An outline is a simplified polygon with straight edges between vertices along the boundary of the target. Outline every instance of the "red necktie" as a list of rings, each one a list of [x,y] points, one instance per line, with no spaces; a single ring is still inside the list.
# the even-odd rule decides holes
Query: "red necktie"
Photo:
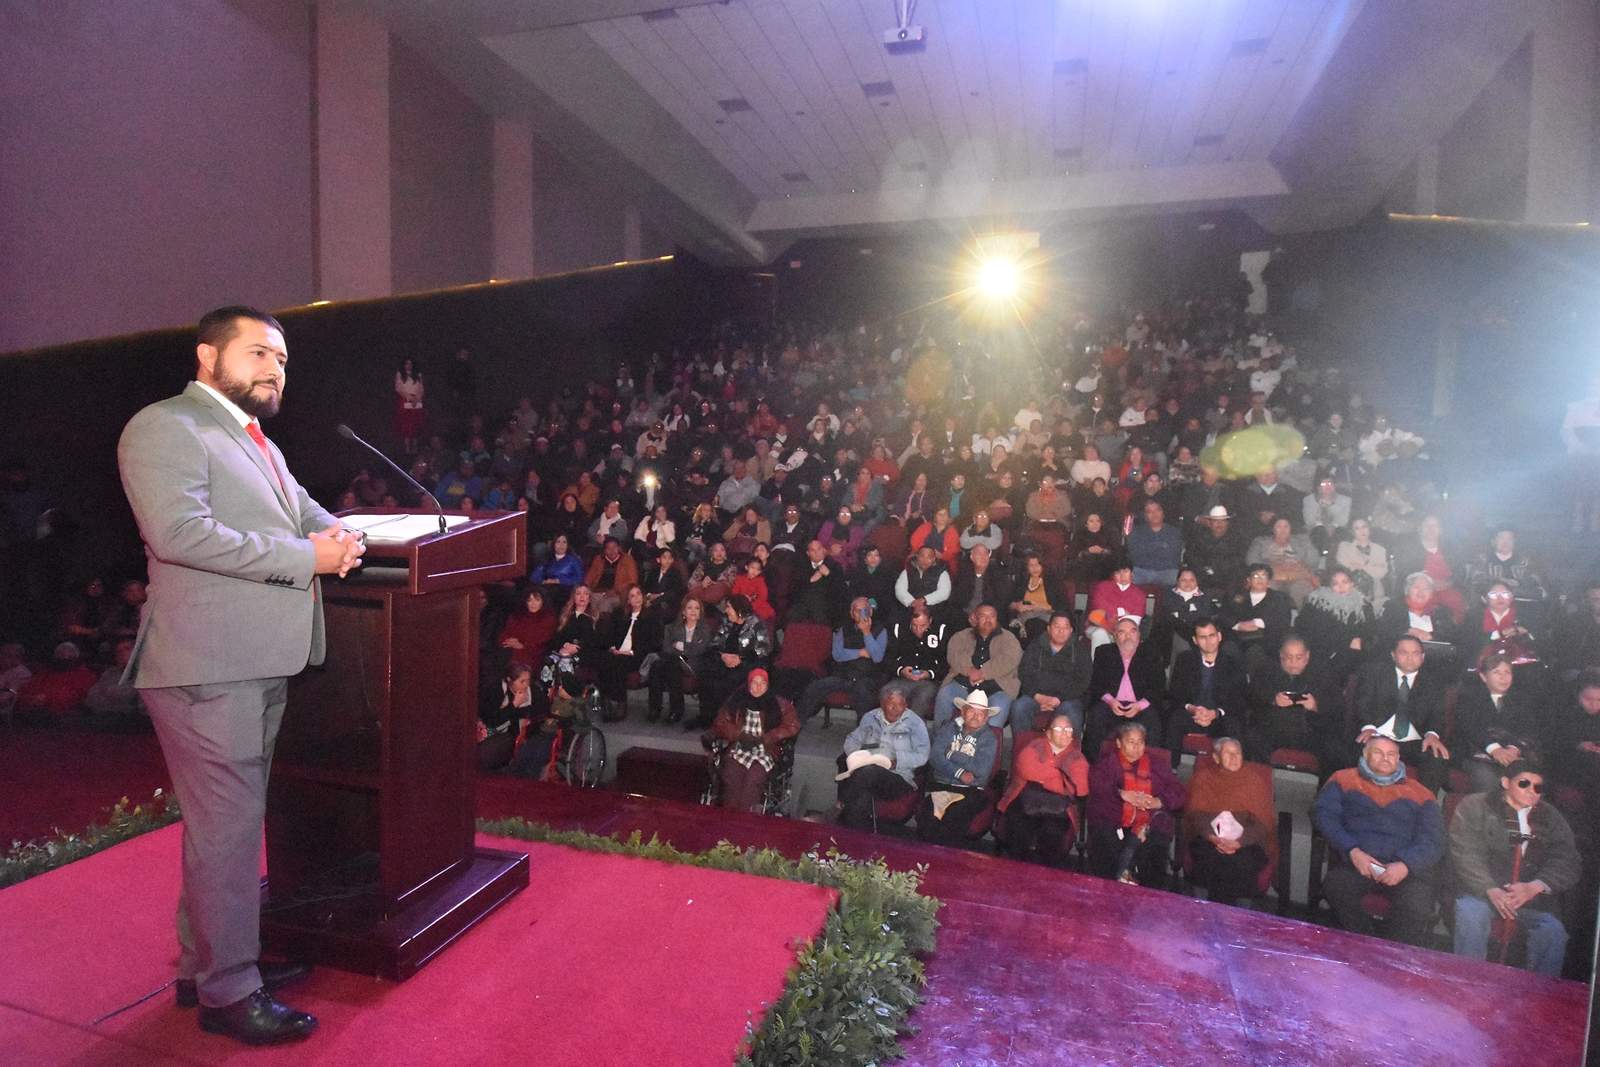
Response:
[[[267,439],[261,430],[258,423],[252,420],[246,427],[246,431],[261,452],[269,467],[273,472],[284,495],[288,496],[287,488],[269,447]]]

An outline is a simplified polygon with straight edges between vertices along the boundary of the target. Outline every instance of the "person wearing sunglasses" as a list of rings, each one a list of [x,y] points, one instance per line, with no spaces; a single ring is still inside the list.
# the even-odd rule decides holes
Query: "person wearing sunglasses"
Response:
[[[1450,826],[1449,845],[1456,881],[1454,952],[1478,960],[1488,959],[1490,941],[1496,942],[1497,961],[1507,962],[1509,945],[1519,937],[1525,939],[1525,968],[1548,977],[1560,977],[1569,937],[1562,916],[1562,895],[1575,888],[1583,870],[1571,827],[1553,805],[1542,803],[1546,780],[1534,763],[1519,759],[1506,766],[1498,790],[1466,797],[1459,805]]]

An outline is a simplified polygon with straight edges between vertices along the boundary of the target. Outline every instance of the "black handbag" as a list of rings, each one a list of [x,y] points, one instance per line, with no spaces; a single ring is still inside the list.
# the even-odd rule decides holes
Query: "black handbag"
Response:
[[[1064,819],[1068,817],[1069,798],[1065,795],[1052,792],[1036,782],[1027,782],[1017,799],[1022,814],[1029,817],[1051,817]]]

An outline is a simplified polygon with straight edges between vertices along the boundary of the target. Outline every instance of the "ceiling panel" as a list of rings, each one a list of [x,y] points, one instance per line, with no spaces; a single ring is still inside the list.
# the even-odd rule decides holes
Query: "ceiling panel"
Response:
[[[1076,151],[1080,154],[1061,160],[1066,169],[1079,170],[1087,164],[1081,150],[1084,143],[1084,118],[1087,101],[1088,70],[1087,63],[1090,46],[1090,18],[1093,6],[1090,0],[1066,0],[1058,6],[1055,22],[1052,79],[1052,154]]]
[[[841,179],[848,185],[859,185],[870,180],[878,169],[871,148],[835,93],[812,45],[802,34],[800,26],[787,5],[779,0],[765,0],[746,5],[782,62],[790,77],[804,94],[804,110],[817,117],[833,142],[849,164]]]
[[[720,135],[713,123],[720,111],[714,116],[696,103],[697,92],[687,97],[672,77],[655,66],[635,45],[626,31],[626,20],[593,24],[584,28],[586,34],[667,111],[731,173],[748,189],[759,194],[771,185],[759,164],[746,157],[739,148]]]
[[[1026,131],[1025,175],[1030,177],[1047,175],[1055,172],[1052,137],[1052,99],[1055,20],[1056,5],[1048,0],[1015,0],[1018,41],[1018,58],[1022,96],[1021,107],[1016,116]]]
[[[942,50],[950,69],[967,130],[966,141],[956,146],[953,166],[966,180],[988,180],[995,175],[999,139],[986,67],[980,49],[971,47],[979,32],[974,0],[936,0],[925,12],[930,38],[927,48]],[[918,5],[919,18],[924,18],[924,5]]]
[[[1087,92],[1085,101],[1082,140],[1084,156],[1089,169],[1099,169],[1105,163],[1116,118],[1116,97],[1121,74],[1133,5],[1100,1],[1093,6],[1087,55]]]
[[[1022,81],[1023,76],[1015,6],[1012,0],[992,0],[973,6],[979,37],[975,44],[983,57],[993,112],[996,116],[997,152],[1000,174],[1018,178],[1025,177],[1028,171],[1028,140],[1034,133],[1027,124]]]
[[[1134,151],[1134,160],[1143,167],[1160,164],[1163,151],[1184,97],[1185,90],[1194,79],[1194,65],[1200,59],[1198,46],[1213,5],[1211,0],[1196,0],[1172,9],[1164,23],[1161,46],[1152,76],[1152,85],[1141,120],[1138,141]]]
[[[730,44],[730,53],[725,59],[735,82],[777,135],[785,137],[810,180],[810,188],[830,193],[849,178],[849,161],[826,129],[788,69],[745,5],[721,5],[700,10],[709,12]]]
[[[714,247],[763,248],[751,219],[773,229],[863,225],[866,219],[982,218],[987,211],[1036,203],[1040,212],[1144,211],[1225,200],[1228,181],[1239,181],[1238,208],[1267,212],[1292,203],[1303,218],[1349,218],[1378,201],[1386,181],[1426,140],[1462,110],[1532,23],[1527,0],[1411,0],[1391,7],[1358,0],[920,0],[914,19],[928,29],[925,49],[890,55],[881,44],[895,9],[889,0],[687,0],[496,0],[336,0],[359,5],[434,58],[497,117],[524,106],[537,131],[586,140],[573,155],[627,161],[657,186],[638,202],[675,202],[726,239]],[[875,198],[885,185],[927,190],[908,198]],[[1338,201],[1313,212],[1307,197]]]
[[[1125,5],[1129,12],[1122,60],[1118,70],[1111,137],[1102,165],[1110,169],[1123,169],[1138,164],[1137,151],[1141,129],[1158,76],[1164,29],[1170,18],[1171,11],[1142,9],[1134,5]]]
[[[1188,159],[1196,136],[1218,132],[1200,128],[1202,116],[1211,98],[1236,35],[1235,31],[1245,5],[1244,0],[1210,0],[1208,12],[1178,98],[1178,105],[1160,154],[1159,163],[1165,166],[1180,164]]]

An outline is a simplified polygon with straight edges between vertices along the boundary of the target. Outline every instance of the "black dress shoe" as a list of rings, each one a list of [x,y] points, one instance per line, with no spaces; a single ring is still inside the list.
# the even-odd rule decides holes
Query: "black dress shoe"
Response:
[[[200,1006],[198,1019],[200,1028],[206,1032],[226,1035],[247,1044],[264,1045],[306,1038],[317,1028],[317,1019],[312,1015],[291,1009],[274,998],[262,987],[236,1003],[220,1008]]]
[[[296,962],[260,962],[258,967],[265,989],[269,994],[302,980],[312,972],[312,964]],[[175,984],[177,1006],[181,1008],[193,1008],[199,1005],[196,985],[192,979],[178,979]]]

